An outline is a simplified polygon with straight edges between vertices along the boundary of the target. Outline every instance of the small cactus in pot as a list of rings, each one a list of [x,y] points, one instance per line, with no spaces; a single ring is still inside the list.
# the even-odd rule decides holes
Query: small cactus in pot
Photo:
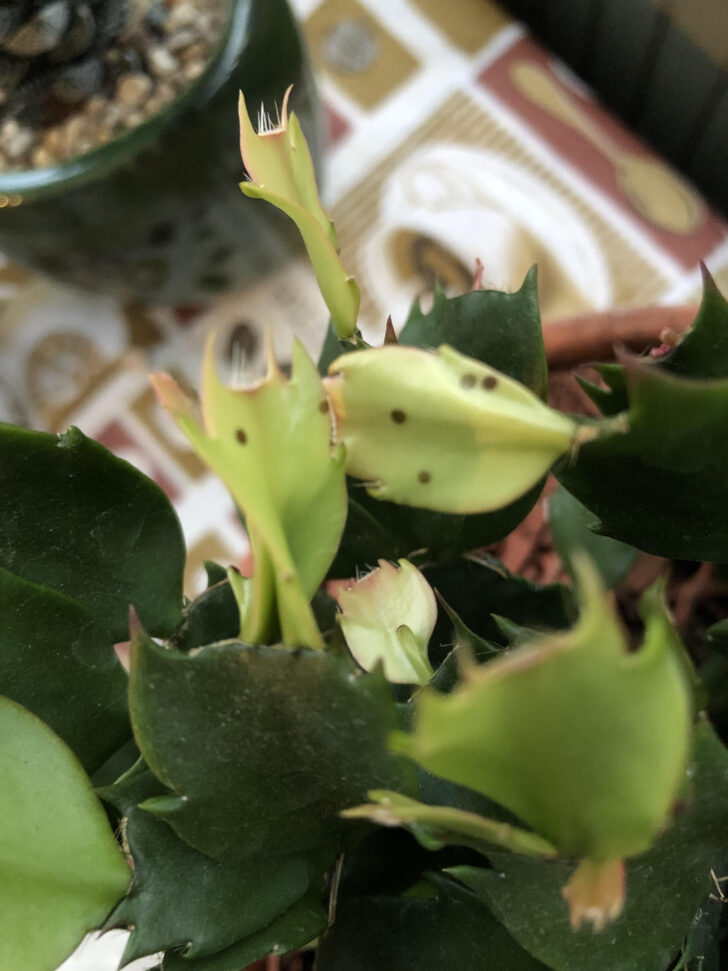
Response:
[[[176,4],[143,0],[11,0],[0,9],[0,169],[12,171],[46,167],[80,155],[141,124],[170,103],[202,73],[220,41],[229,4],[202,0]]]
[[[0,93],[3,114],[34,123],[43,123],[94,95],[108,82],[115,72],[115,57],[109,52],[112,46],[129,26],[133,7],[135,14],[143,13],[141,4],[132,5],[126,0],[31,0],[10,0],[0,11]]]
[[[241,199],[237,186],[242,171],[236,131],[229,123],[231,105],[243,88],[254,104],[273,114],[287,83],[296,83],[292,101],[317,161],[319,151],[316,95],[302,36],[288,0],[0,0],[0,251],[15,262],[86,290],[164,305],[203,304],[227,289],[248,284],[299,247],[284,218]]]

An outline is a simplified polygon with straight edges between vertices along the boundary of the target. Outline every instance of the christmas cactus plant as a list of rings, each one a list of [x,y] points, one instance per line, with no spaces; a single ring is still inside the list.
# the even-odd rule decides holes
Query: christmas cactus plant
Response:
[[[267,376],[253,387],[231,388],[217,373],[212,337],[205,353],[199,405],[163,373],[152,378],[159,398],[202,459],[225,481],[246,523],[254,559],[252,576],[210,563],[208,589],[191,602],[182,598],[183,542],[173,508],[156,484],[73,428],[58,437],[3,425],[0,429],[0,604],[0,968],[52,971],[92,928],[130,928],[124,962],[156,954],[164,971],[239,971],[260,958],[302,949],[316,971],[537,971],[718,971],[727,924],[721,881],[728,872],[728,708],[725,622],[678,633],[666,606],[664,578],[649,584],[629,617],[613,592],[641,552],[680,561],[728,563],[728,305],[708,277],[696,321],[668,353],[600,365],[600,383],[582,382],[601,415],[568,415],[546,405],[547,371],[533,273],[515,294],[478,290],[450,299],[439,291],[428,314],[415,306],[396,339],[390,329],[383,347],[367,347],[356,329],[359,292],[337,255],[336,234],[318,200],[308,153],[294,116],[255,131],[241,103],[244,190],[282,208],[300,228],[333,320],[317,367],[297,345],[290,377],[282,374],[271,351]],[[561,484],[549,501],[551,532],[571,582],[538,585],[508,571],[492,551],[538,503],[549,471]],[[132,639],[129,676],[117,662],[113,644]]]

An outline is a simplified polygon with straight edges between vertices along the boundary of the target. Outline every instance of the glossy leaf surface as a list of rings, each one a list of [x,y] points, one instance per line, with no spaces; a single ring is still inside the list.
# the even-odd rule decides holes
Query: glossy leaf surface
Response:
[[[703,293],[700,306],[694,322],[681,336],[675,347],[659,360],[659,366],[673,374],[710,379],[728,378],[728,302],[718,289],[710,274],[703,269]]]
[[[170,645],[182,651],[186,651],[213,643],[237,637],[240,627],[240,617],[238,605],[232,590],[225,577],[225,570],[222,570],[222,579],[207,589],[187,605],[184,611],[182,622],[169,641]]]
[[[728,523],[722,513],[728,502],[728,469],[724,445],[728,411],[728,380],[705,381],[676,377],[649,364],[633,364],[626,373],[630,399],[629,430],[586,444],[579,450],[575,461],[563,461],[554,470],[560,480],[600,521],[599,531],[658,556],[719,561],[728,559]]]

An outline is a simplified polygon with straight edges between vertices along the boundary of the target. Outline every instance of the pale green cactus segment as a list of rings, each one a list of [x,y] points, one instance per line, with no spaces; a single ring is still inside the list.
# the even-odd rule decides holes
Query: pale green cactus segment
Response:
[[[427,848],[437,849],[446,844],[459,844],[487,851],[488,846],[496,846],[529,856],[547,858],[557,856],[556,848],[540,836],[513,825],[449,806],[436,806],[424,804],[399,793],[383,790],[373,790],[368,793],[371,803],[343,811],[344,818],[364,818],[383,826],[407,826]]]
[[[346,271],[336,251],[331,245],[318,221],[299,204],[254,184],[243,182],[240,187],[244,194],[252,198],[261,198],[283,211],[296,223],[307,251],[322,296],[331,316],[332,321],[339,337],[348,338],[354,336],[360,303],[360,290],[354,279]]]
[[[314,167],[308,146],[295,113],[288,114],[288,103],[292,86],[285,93],[279,122],[276,126],[264,124],[260,132],[256,132],[251,122],[243,93],[239,93],[240,148],[242,158],[248,174],[254,184],[278,196],[298,201],[321,226],[332,246],[338,249],[338,240],[334,226],[319,200]]]
[[[405,559],[399,559],[398,566],[381,559],[377,568],[348,588],[339,588],[336,598],[342,611],[338,618],[347,644],[356,661],[367,671],[371,671],[379,661],[383,663],[385,676],[390,682],[424,685],[434,674],[428,658],[428,645],[437,617],[437,606],[434,592],[420,571]]]
[[[227,576],[238,605],[241,621],[240,639],[249,644],[260,644],[269,643],[275,631],[277,615],[277,603],[274,565],[263,543],[249,525],[248,530],[251,549],[255,566],[255,578],[244,577],[233,568],[228,569]],[[303,614],[300,626],[305,629],[309,623],[308,610]]]
[[[306,248],[321,292],[339,337],[345,338],[354,336],[360,303],[360,291],[355,281],[346,271],[338,255],[338,239],[332,222],[320,203],[311,155],[300,125],[294,113],[288,116],[287,105],[290,87],[284,98],[280,122],[276,127],[268,126],[256,133],[250,120],[244,98],[241,92],[239,106],[241,155],[251,181],[239,184],[242,192],[249,197],[263,199],[281,210],[293,220],[298,228]]]
[[[338,436],[347,449],[347,472],[367,481],[370,495],[402,504],[451,513],[478,513],[496,510],[517,499],[542,478],[556,459],[571,449],[578,431],[573,420],[549,408],[520,383],[444,344],[435,353],[397,344],[341,356],[331,364],[326,384],[336,419]]]
[[[343,449],[331,445],[331,418],[323,386],[315,367],[298,341],[293,347],[291,379],[284,378],[270,349],[267,379],[252,388],[236,389],[225,386],[219,379],[214,360],[213,339],[208,340],[203,367],[201,426],[191,405],[167,374],[152,379],[160,398],[205,463],[223,479],[246,519],[256,570],[249,585],[240,580],[233,583],[242,609],[242,638],[256,644],[269,638],[277,614],[284,644],[322,648],[323,643],[309,603],[324,577],[337,549],[345,521],[347,505]]]
[[[582,611],[578,623],[570,631],[541,637],[482,665],[471,665],[464,673],[464,683],[447,697],[425,688],[418,695],[414,734],[397,734],[392,745],[434,773],[482,793],[506,807],[568,857],[587,857],[596,862],[620,859],[645,851],[666,822],[684,776],[691,735],[691,697],[684,669],[661,603],[649,602],[645,612],[646,634],[642,649],[630,654],[618,623],[606,601],[597,574],[589,560],[578,558]]]

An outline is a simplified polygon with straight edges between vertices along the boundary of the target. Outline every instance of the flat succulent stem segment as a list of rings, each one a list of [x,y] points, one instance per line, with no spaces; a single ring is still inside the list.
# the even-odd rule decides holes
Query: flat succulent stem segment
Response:
[[[90,782],[76,758],[47,725],[20,706],[0,696],[0,910],[0,968],[16,971],[44,971],[57,967],[80,942],[85,933],[100,925],[125,891],[130,880],[130,872]]]
[[[475,790],[502,804],[569,858],[588,858],[596,862],[625,858],[646,851],[666,822],[684,776],[691,734],[691,693],[678,643],[658,597],[650,598],[645,610],[645,639],[641,650],[629,653],[617,620],[604,597],[595,569],[583,558],[578,565],[582,610],[580,620],[572,630],[536,639],[482,665],[464,670],[465,682],[447,697],[425,688],[418,694],[414,733],[395,736],[395,749],[409,755],[427,770]]]
[[[341,356],[330,365],[327,389],[336,418],[338,438],[346,445],[348,473],[367,482],[371,496],[448,513],[481,513],[499,509],[523,495],[538,482],[557,458],[569,452],[577,438],[577,427],[571,419],[551,409],[522,384],[444,344],[436,352],[392,345]]]
[[[289,380],[279,371],[270,347],[267,378],[253,388],[231,389],[220,381],[214,361],[214,339],[209,338],[204,359],[202,390],[202,425],[198,420],[192,405],[168,375],[158,375],[152,380],[160,398],[205,463],[222,478],[245,516],[255,560],[255,574],[249,582],[240,578],[232,580],[242,613],[242,639],[249,643],[267,642],[275,637],[279,625],[284,644],[322,648],[323,642],[309,603],[324,577],[337,548],[346,516],[346,496],[343,449],[330,446],[331,417],[321,380],[300,343],[294,345],[292,374]]]
[[[320,203],[311,156],[299,122],[294,113],[288,114],[289,88],[285,95],[279,122],[275,127],[264,119],[259,133],[253,128],[242,92],[239,102],[240,136],[241,155],[251,182],[240,183],[241,191],[249,197],[263,199],[278,208],[293,220],[302,236],[320,289],[340,338],[354,337],[360,301],[360,290],[345,269],[337,253],[338,242],[334,226]]]

